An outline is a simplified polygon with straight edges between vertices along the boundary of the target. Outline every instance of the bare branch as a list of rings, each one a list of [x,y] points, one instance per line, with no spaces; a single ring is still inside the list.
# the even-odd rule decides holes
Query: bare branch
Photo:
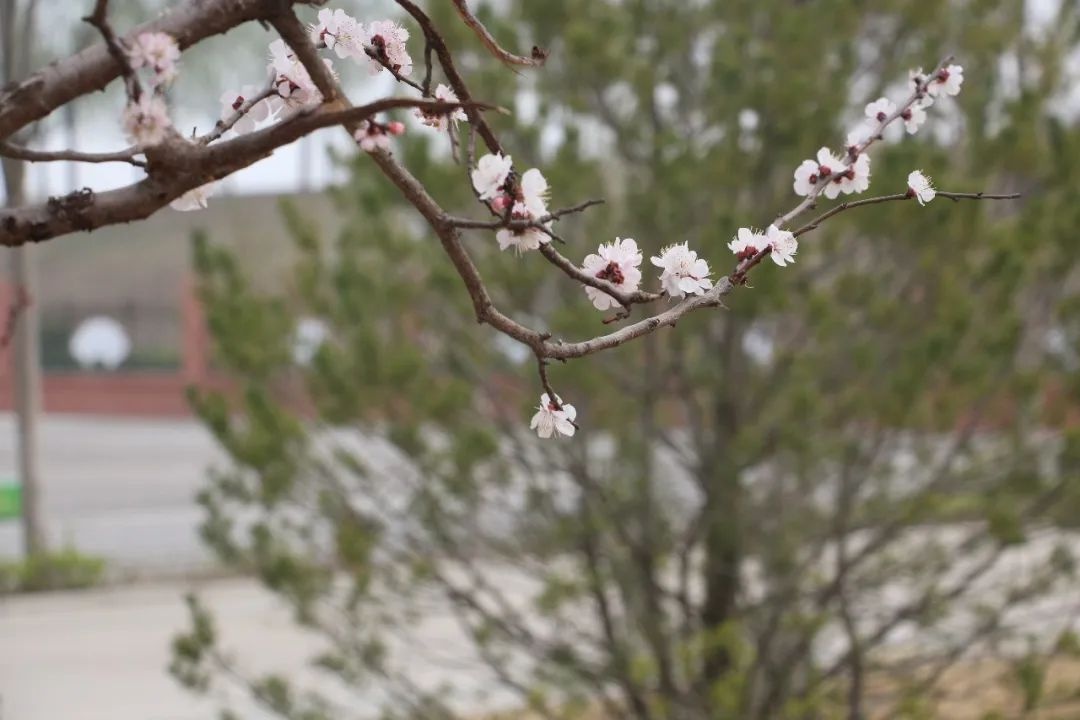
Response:
[[[520,56],[503,49],[487,29],[468,8],[466,0],[452,0],[454,6],[463,21],[477,36],[488,51],[501,62],[510,66],[519,66],[538,67],[544,64],[548,56],[548,52],[540,47],[534,46],[529,57]]]
[[[35,150],[5,142],[0,142],[0,156],[32,162],[70,161],[74,162],[97,163],[123,162],[138,167],[145,167],[147,163],[134,157],[142,151],[134,146],[121,151],[98,153],[90,153],[71,150],[47,151]]]
[[[128,97],[130,102],[137,102],[142,94],[142,88],[137,75],[132,67],[126,50],[117,38],[107,18],[108,0],[96,0],[93,12],[82,19],[97,29],[103,37],[110,56],[119,66],[121,75],[123,76]]]

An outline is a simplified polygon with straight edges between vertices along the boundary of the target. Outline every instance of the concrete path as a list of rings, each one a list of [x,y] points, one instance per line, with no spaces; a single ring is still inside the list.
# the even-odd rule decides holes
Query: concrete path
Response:
[[[0,598],[0,720],[208,720],[227,704],[247,720],[269,717],[241,693],[218,691],[210,698],[195,696],[178,685],[167,673],[172,637],[188,627],[188,613],[182,598],[188,586],[179,582],[116,587],[90,591]],[[280,673],[301,689],[318,690],[350,710],[346,718],[371,716],[363,711],[376,709],[376,695],[344,692],[341,686],[309,668],[309,660],[324,649],[319,639],[298,629],[284,605],[252,581],[241,579],[207,581],[195,589],[213,614],[224,648],[247,674]],[[413,638],[398,638],[390,651],[409,658],[410,677],[425,689],[435,689],[441,682],[454,681],[464,708],[480,707],[478,697],[491,682],[467,651],[469,646],[452,616],[436,614],[418,624]],[[510,705],[510,697],[487,694],[482,703],[487,707]]]
[[[207,467],[223,459],[208,432],[191,420],[126,419],[49,415],[41,423],[40,449],[46,526],[50,543],[55,547],[70,545],[84,552],[105,556],[113,569],[146,572],[165,570],[182,573],[211,566],[212,559],[195,534],[202,514],[194,502],[195,494],[205,481]],[[14,424],[11,414],[0,414],[0,483],[15,479]],[[21,555],[21,530],[17,520],[0,520],[0,558]]]

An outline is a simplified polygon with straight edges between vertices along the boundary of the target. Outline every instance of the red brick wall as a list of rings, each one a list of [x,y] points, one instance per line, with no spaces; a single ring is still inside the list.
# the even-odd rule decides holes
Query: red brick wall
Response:
[[[224,380],[210,377],[209,366],[210,341],[192,277],[187,276],[176,291],[182,317],[181,364],[179,371],[99,372],[51,372],[43,377],[43,406],[46,412],[161,417],[187,416],[191,414],[184,393],[186,386],[197,385],[224,387]],[[13,388],[12,347],[0,348],[0,411],[12,410]],[[0,282],[0,318],[6,319],[10,307],[16,296],[15,288]]]

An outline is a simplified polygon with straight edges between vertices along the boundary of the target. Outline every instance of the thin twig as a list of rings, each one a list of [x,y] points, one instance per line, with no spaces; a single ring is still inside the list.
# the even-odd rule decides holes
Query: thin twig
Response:
[[[107,19],[108,0],[97,0],[93,12],[81,19],[98,29],[106,44],[109,53],[117,63],[123,76],[128,97],[130,102],[138,102],[142,94],[142,88],[125,49],[116,36]]]
[[[586,273],[567,258],[559,253],[551,244],[547,243],[540,246],[540,253],[552,264],[576,281],[604,292],[619,302],[622,306],[628,310],[630,305],[638,303],[648,303],[660,299],[664,295],[640,290],[628,291],[610,282]]]
[[[548,52],[542,48],[534,46],[529,57],[524,57],[510,52],[501,47],[497,41],[468,8],[466,0],[452,0],[454,6],[463,21],[477,36],[492,55],[508,66],[517,66],[538,67],[544,64],[548,56]]]
[[[435,28],[431,20],[423,10],[411,0],[395,0],[421,27],[426,37],[432,46],[450,86],[460,101],[468,103],[472,98],[469,90],[457,68],[452,55],[444,40]],[[470,124],[476,127],[478,133],[488,147],[491,153],[503,153],[502,145],[481,113],[465,109]]]
[[[364,48],[366,54],[373,60],[377,62],[384,68],[389,71],[394,78],[399,82],[406,84],[427,96],[422,85],[402,75],[390,62],[385,56],[379,53],[378,49],[368,46]]]
[[[817,229],[823,222],[845,211],[860,207],[888,202],[914,199],[914,194],[910,192],[900,193],[842,202],[815,218],[805,225],[791,232],[796,238]],[[1020,193],[996,194],[980,192],[972,193],[962,193],[938,191],[936,195],[958,202],[965,199],[976,200],[1012,200],[1022,197]],[[770,248],[766,247],[754,255],[740,262],[729,278],[736,284],[745,284],[747,273],[770,254]]]
[[[605,203],[603,199],[590,199],[576,205],[554,211],[538,219],[529,220],[502,219],[491,221],[481,221],[464,218],[452,217],[448,220],[456,227],[463,229],[508,229],[516,231],[522,231],[534,228],[541,228],[548,223],[559,219],[567,215],[581,212],[590,207]]]
[[[206,145],[218,139],[227,132],[260,102],[278,94],[274,82],[274,78],[271,78],[267,85],[255,96],[247,99],[227,118],[219,119],[212,130],[196,139],[197,144]]]
[[[70,161],[74,162],[95,163],[123,162],[138,167],[146,167],[145,161],[137,159],[133,156],[142,153],[138,147],[131,147],[120,151],[100,153],[90,153],[71,150],[48,151],[36,150],[0,141],[0,156],[33,162]]]

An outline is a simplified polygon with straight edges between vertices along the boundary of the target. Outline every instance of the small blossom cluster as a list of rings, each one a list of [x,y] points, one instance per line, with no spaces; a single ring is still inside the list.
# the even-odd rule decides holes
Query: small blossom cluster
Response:
[[[549,190],[548,182],[537,168],[528,170],[518,178],[514,172],[512,157],[500,154],[487,154],[480,158],[471,175],[473,186],[479,199],[486,202],[492,211],[519,225],[515,227],[505,227],[498,230],[496,236],[500,249],[506,250],[512,247],[519,252],[535,250],[550,240],[549,233],[552,223],[550,219],[544,220],[548,215],[547,201]]]
[[[315,105],[322,101],[322,95],[303,64],[284,40],[279,38],[270,44],[270,62],[268,66],[268,73],[273,79],[273,85],[281,102],[285,107],[297,109]],[[322,61],[333,74],[333,62],[325,57]]]
[[[767,251],[772,260],[779,266],[783,267],[795,261],[795,255],[798,249],[798,242],[793,233],[779,229],[776,225],[770,225],[764,233],[756,232],[749,228],[740,228],[728,247],[740,261],[752,258],[763,252]]]
[[[407,77],[412,74],[413,64],[407,49],[409,34],[407,29],[390,20],[375,21],[366,26],[340,9],[334,10],[327,8],[319,12],[316,23],[309,26],[309,36],[316,47],[332,49],[340,59],[348,58],[357,63],[367,63],[373,76],[386,69],[401,77]]]
[[[180,50],[175,40],[171,35],[161,32],[144,32],[137,36],[131,48],[128,49],[128,57],[131,68],[135,70],[145,68],[150,71],[149,80],[150,87],[155,88],[169,85],[178,75],[178,61],[180,57]]]
[[[390,150],[390,136],[397,136],[405,133],[405,127],[403,123],[395,121],[387,123],[380,123],[374,120],[366,120],[361,123],[359,127],[354,133],[353,137],[361,148],[366,152],[373,153],[379,150]]]
[[[440,131],[447,131],[450,125],[467,119],[465,112],[461,108],[457,108],[447,113],[432,113],[418,108],[415,112],[415,116],[422,124]],[[446,103],[458,103],[459,99],[454,91],[445,84],[439,83],[433,92],[434,100]]]
[[[159,32],[144,32],[137,36],[131,47],[127,51],[128,62],[133,71],[144,69],[148,71],[147,80],[152,93],[137,94],[129,98],[121,116],[121,125],[127,139],[137,146],[153,146],[163,141],[172,125],[162,93],[167,85],[177,77],[180,52],[178,45],[172,36]]]
[[[864,192],[869,187],[870,173],[869,156],[865,154],[866,147],[874,140],[880,137],[886,125],[897,119],[902,120],[909,135],[916,133],[928,117],[926,111],[939,97],[958,95],[963,82],[963,67],[951,64],[929,77],[920,69],[908,73],[914,88],[913,99],[901,108],[884,96],[865,106],[863,120],[847,136],[847,151],[844,158],[838,157],[827,147],[820,148],[816,159],[804,160],[795,171],[793,189],[799,196],[812,197],[822,194],[833,200],[842,193],[847,194]]]

